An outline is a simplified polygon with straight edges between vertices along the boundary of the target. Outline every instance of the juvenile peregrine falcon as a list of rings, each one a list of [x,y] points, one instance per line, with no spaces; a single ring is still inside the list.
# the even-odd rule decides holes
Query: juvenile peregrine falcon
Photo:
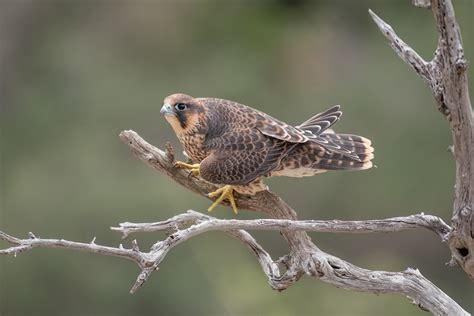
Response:
[[[208,210],[211,211],[227,197],[235,213],[237,213],[237,207],[233,197],[233,191],[243,194],[252,195],[267,188],[262,181],[262,177],[282,176],[295,177],[309,176],[329,170],[364,170],[372,167],[373,151],[370,140],[360,136],[345,134],[336,134],[328,128],[338,120],[342,113],[338,105],[314,116],[298,126],[292,126],[250,107],[228,100],[213,98],[196,98],[183,94],[174,94],[165,98],[160,112],[172,127],[192,164],[177,162],[176,167],[189,169],[194,176],[199,176],[208,182],[223,186],[214,192],[209,193],[209,197],[218,197]]]

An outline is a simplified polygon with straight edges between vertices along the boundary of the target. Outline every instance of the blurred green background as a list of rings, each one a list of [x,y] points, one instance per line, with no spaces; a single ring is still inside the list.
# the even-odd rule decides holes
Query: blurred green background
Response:
[[[336,131],[364,135],[375,143],[377,168],[364,172],[332,172],[305,179],[278,178],[267,181],[272,190],[287,200],[299,213],[300,219],[365,219],[390,217],[424,212],[451,219],[455,163],[446,149],[451,143],[450,133],[425,84],[395,55],[366,12],[370,8],[388,21],[403,39],[414,47],[424,58],[431,59],[436,43],[436,30],[430,11],[413,8],[409,1],[191,1],[26,1],[0,0],[1,98],[1,206],[0,229],[17,236],[26,236],[30,230],[38,236],[88,242],[96,235],[97,243],[118,246],[121,236],[108,228],[124,221],[144,222],[161,220],[190,209],[205,212],[210,201],[191,193],[134,158],[117,136],[122,129],[132,129],[160,148],[167,140],[182,152],[170,127],[158,114],[164,97],[177,91],[196,96],[212,96],[234,100],[255,107],[294,125],[334,104],[343,105],[344,117],[336,126]],[[200,236],[174,249],[151,278],[134,296],[127,293],[140,270],[132,263],[117,258],[60,250],[37,249],[15,257],[0,257],[0,315],[372,315],[426,315],[400,295],[373,295],[342,290],[308,277],[281,293],[271,290],[255,258],[242,244],[222,233],[214,232]],[[446,246],[427,230],[378,235],[310,234],[319,247],[365,268],[398,271],[414,266],[466,309],[474,311],[474,285],[460,269],[444,266],[450,255]],[[466,57],[474,61],[473,1],[455,0],[455,8],[463,34]],[[278,232],[257,232],[253,234],[276,259],[288,250]],[[143,234],[135,236],[144,250],[163,234]],[[235,218],[230,209],[219,207],[213,215],[224,218]],[[263,214],[241,212],[237,218],[258,218]],[[472,92],[474,79],[469,69]]]

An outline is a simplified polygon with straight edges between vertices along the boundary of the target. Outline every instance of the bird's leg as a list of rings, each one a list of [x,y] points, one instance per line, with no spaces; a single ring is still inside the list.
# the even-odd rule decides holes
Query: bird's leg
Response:
[[[208,208],[208,212],[212,212],[215,207],[219,204],[226,198],[228,199],[235,214],[238,214],[238,210],[233,195],[234,188],[230,185],[226,185],[222,187],[213,192],[209,193],[208,196],[212,198],[213,197],[219,196],[215,202]]]
[[[198,176],[199,174],[199,172],[200,164],[190,164],[179,161],[175,162],[174,166],[178,168],[190,170],[192,176]]]

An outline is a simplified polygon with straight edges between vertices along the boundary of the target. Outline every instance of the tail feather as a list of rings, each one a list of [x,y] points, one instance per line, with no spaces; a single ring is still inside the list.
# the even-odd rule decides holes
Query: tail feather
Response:
[[[324,134],[320,136],[328,139],[335,143],[339,145],[343,148],[357,155],[362,154],[373,153],[374,149],[371,145],[371,141],[368,139],[360,136],[348,134]]]
[[[330,148],[326,148],[329,149],[315,167],[326,170],[362,170],[371,168],[373,165],[371,161],[374,157],[374,150],[369,139],[360,136],[348,134],[325,134],[321,135],[321,136],[339,145],[343,148],[351,152],[351,154],[356,155],[358,159],[355,159],[351,156],[337,152],[331,152]]]
[[[271,176],[281,176],[298,177],[309,176],[329,170],[364,170],[373,167],[372,159],[374,158],[374,150],[369,139],[355,135],[337,134],[331,134],[323,133],[319,138],[329,141],[335,144],[335,141],[339,141],[350,154],[334,151],[326,145],[322,145],[312,141],[296,145],[281,162],[279,166],[271,172]]]
[[[360,162],[349,159],[346,156],[342,159],[322,159],[316,164],[315,168],[319,170],[361,170],[370,169],[374,164],[370,161]]]

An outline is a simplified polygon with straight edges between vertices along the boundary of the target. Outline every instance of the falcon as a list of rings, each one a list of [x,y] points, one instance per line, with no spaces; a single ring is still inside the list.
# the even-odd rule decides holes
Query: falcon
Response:
[[[329,170],[365,170],[374,166],[371,161],[374,157],[371,141],[364,137],[347,134],[337,134],[329,128],[340,119],[342,113],[338,104],[314,116],[297,126],[290,125],[248,106],[224,99],[212,98],[196,98],[183,94],[174,94],[165,98],[160,112],[172,127],[191,163],[176,162],[175,167],[188,169],[192,175],[219,186],[217,190],[207,195],[212,198],[217,198],[208,210],[210,212],[226,198],[237,215],[238,210],[233,194],[235,192],[246,195],[253,195],[268,188],[262,183],[262,178],[277,176],[298,177],[309,176]]]

